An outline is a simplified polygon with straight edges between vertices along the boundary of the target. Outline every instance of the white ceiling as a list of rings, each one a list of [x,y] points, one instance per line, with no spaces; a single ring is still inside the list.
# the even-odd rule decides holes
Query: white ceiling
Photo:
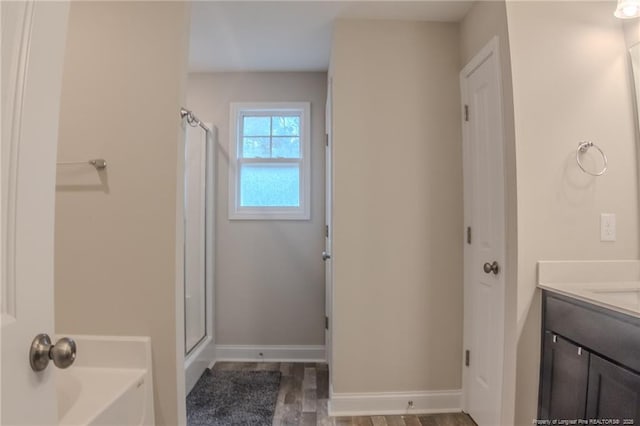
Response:
[[[332,27],[335,18],[411,20],[456,22],[463,18],[473,1],[443,1],[417,0],[411,1],[248,1],[237,0],[233,1],[197,1],[192,3],[192,13],[189,64],[190,72],[220,71],[312,71],[327,70],[329,63]]]

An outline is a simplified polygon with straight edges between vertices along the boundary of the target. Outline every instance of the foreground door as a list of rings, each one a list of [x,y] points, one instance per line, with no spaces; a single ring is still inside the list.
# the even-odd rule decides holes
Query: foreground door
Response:
[[[465,270],[464,287],[464,349],[468,352],[463,373],[464,407],[479,426],[499,425],[501,412],[504,339],[504,296],[505,222],[503,141],[501,96],[498,53],[498,41],[495,39],[481,51],[461,73],[461,87],[465,114],[463,125],[464,186],[464,212],[466,229],[464,247]]]
[[[55,174],[61,83],[67,23],[68,2],[1,2],[2,70],[1,104],[2,112],[2,192],[2,283],[0,296],[2,301],[0,422],[4,425],[23,424],[44,425],[57,424],[57,409],[52,365],[39,374],[32,371],[28,356],[30,344],[37,334],[44,333],[54,336],[53,285],[53,250]]]

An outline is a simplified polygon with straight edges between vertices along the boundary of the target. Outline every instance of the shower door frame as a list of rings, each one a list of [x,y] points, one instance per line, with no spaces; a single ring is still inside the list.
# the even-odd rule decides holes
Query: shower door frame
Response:
[[[215,235],[215,203],[217,128],[208,123],[202,123],[210,129],[209,135],[205,134],[205,219],[204,223],[205,231],[205,335],[192,349],[187,352],[186,343],[186,292],[183,292],[182,300],[185,304],[183,315],[184,321],[182,329],[183,333],[184,354],[185,396],[189,393],[205,369],[210,367],[215,361],[215,336],[214,317],[215,295],[214,289],[215,257],[214,253],[215,247],[214,241]],[[185,263],[183,273],[186,278],[186,267]],[[186,289],[186,279],[183,288]]]

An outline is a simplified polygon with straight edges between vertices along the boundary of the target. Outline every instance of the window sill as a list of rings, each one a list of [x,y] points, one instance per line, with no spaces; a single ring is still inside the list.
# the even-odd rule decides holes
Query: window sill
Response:
[[[292,220],[297,221],[310,220],[310,213],[303,211],[263,211],[256,210],[252,211],[239,211],[229,212],[229,220],[253,220],[262,221],[271,220],[290,221]]]

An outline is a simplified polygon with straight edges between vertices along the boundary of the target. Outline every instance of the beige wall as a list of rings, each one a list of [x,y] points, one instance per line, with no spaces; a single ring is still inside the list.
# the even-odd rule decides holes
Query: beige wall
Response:
[[[506,240],[507,246],[506,256],[505,305],[504,372],[502,394],[502,425],[513,424],[514,414],[516,370],[516,309],[517,287],[517,205],[516,162],[513,105],[513,94],[510,53],[505,1],[481,1],[474,4],[460,24],[460,35],[462,68],[494,37],[498,36],[502,83],[502,95],[505,150],[504,148],[506,175]]]
[[[634,115],[632,104],[631,78],[621,21],[612,16],[614,2],[508,2],[507,9],[513,78],[517,164],[518,208],[518,295],[517,312],[519,337],[517,367],[516,424],[528,424],[536,417],[539,363],[540,319],[540,296],[536,288],[536,261],[542,260],[638,259],[638,183]],[[577,143],[586,138],[600,145],[609,158],[609,171],[602,177],[590,177],[579,170],[575,160]],[[600,216],[603,212],[617,214],[617,242],[600,242]]]
[[[627,47],[630,47],[636,44],[640,43],[640,20],[636,19],[632,19],[623,21],[623,25]]]
[[[89,166],[58,166],[56,204],[55,250],[55,293],[56,331],[63,334],[148,335],[152,340],[155,412],[156,424],[176,425],[185,412],[178,404],[179,380],[176,373],[183,368],[177,345],[177,326],[182,320],[176,313],[176,247],[180,231],[177,227],[176,207],[182,191],[177,184],[179,152],[182,143],[178,110],[184,98],[189,25],[189,8],[184,2],[74,2],[71,6],[62,95],[58,155],[58,161],[86,160],[103,156],[108,162],[108,168],[99,174]]]
[[[261,73],[206,73],[189,75],[188,106],[204,121],[213,123],[219,130],[217,190],[216,233],[215,323],[217,344],[254,345],[324,345],[324,265],[320,257],[324,246],[324,160],[326,83],[327,74],[323,72],[265,72]],[[311,221],[280,221],[228,220],[228,184],[229,110],[230,102],[311,101],[311,193]]]
[[[462,170],[459,75],[460,68],[458,28],[456,24],[385,21],[345,21],[336,22],[332,55],[334,138],[334,313],[333,390],[337,393],[351,393],[459,389],[461,385],[462,318]]]

